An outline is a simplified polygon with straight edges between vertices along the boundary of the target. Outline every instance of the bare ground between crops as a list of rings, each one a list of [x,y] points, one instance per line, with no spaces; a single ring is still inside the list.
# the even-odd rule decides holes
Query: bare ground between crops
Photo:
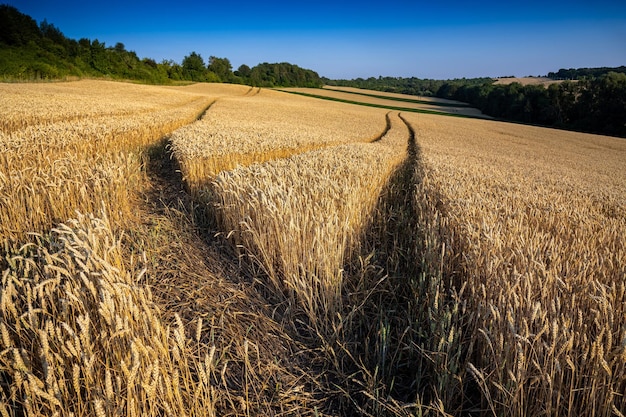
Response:
[[[168,150],[168,139],[164,139],[149,150],[146,165],[148,182],[138,211],[142,220],[131,233],[133,242],[142,241],[143,246],[131,250],[146,253],[147,263],[146,281],[166,317],[172,321],[177,313],[185,323],[189,335],[195,334],[198,317],[203,319],[201,343],[196,354],[201,355],[212,347],[225,359],[224,372],[213,381],[216,386],[216,410],[234,415],[244,415],[251,410],[261,414],[272,415],[284,412],[283,407],[297,408],[302,415],[312,414],[320,402],[311,351],[288,333],[288,328],[274,319],[275,309],[262,295],[261,285],[238,259],[229,245],[209,225],[196,223],[195,211],[200,210],[187,191],[177,162]],[[270,389],[280,386],[291,396],[287,399],[278,400],[278,394]],[[247,410],[237,408],[245,397]],[[251,387],[255,389],[254,396],[247,392]]]

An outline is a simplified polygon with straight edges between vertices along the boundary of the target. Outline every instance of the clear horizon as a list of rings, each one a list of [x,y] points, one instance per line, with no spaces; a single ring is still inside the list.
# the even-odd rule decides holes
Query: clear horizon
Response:
[[[184,0],[177,2],[152,1],[92,3],[75,1],[12,0],[5,2],[40,22],[46,20],[60,29],[67,37],[97,39],[110,47],[120,42],[140,57],[181,62],[184,56],[196,51],[207,61],[210,55],[229,59],[235,71],[242,64],[253,66],[263,62],[287,62],[316,71],[319,75],[333,79],[348,79],[384,76],[435,79],[541,75],[564,68],[626,66],[626,2],[600,0],[592,3],[579,1],[545,3],[532,0],[523,4],[511,4],[488,1],[472,5],[454,0],[443,5],[426,2],[397,1],[381,4],[350,1],[337,4],[326,0],[306,5],[285,2],[259,3],[243,0],[232,5],[216,5]]]

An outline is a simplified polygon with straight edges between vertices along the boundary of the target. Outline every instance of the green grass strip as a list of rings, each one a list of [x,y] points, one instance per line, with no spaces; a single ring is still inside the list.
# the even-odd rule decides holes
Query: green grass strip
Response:
[[[309,97],[345,103],[386,109],[399,111],[429,114],[448,116],[464,118],[483,119],[482,117],[462,114],[451,113],[440,111],[400,107],[361,102],[343,99],[320,95],[279,89],[274,89],[277,91]]]

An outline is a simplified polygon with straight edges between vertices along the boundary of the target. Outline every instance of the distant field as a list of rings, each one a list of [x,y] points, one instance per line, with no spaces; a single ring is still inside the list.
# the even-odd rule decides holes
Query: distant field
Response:
[[[515,77],[511,78],[500,78],[493,84],[498,85],[507,85],[515,82],[519,83],[523,85],[542,85],[547,88],[549,85],[554,84],[562,83],[562,80],[553,80],[549,78],[543,77],[522,77],[520,78]]]
[[[239,85],[197,84],[181,87],[146,86],[102,81],[0,85],[4,101],[0,116],[0,416],[221,415],[377,416],[462,415],[518,417],[536,415],[626,416],[626,140],[473,118],[393,110],[389,107],[475,113],[461,104],[371,92],[292,89],[380,106],[370,107]]]
[[[429,98],[408,95],[378,92],[377,91],[343,87],[326,87],[322,89],[308,88],[285,88],[280,90],[286,91],[348,102],[360,103],[368,105],[391,109],[409,111],[440,113],[470,117],[491,118],[477,109],[470,107],[465,103],[450,100]]]
[[[394,99],[398,99],[398,101],[409,101],[428,102],[438,104],[455,106],[457,105],[461,107],[466,106],[468,104],[458,101],[445,99],[441,98],[425,96],[418,96],[405,94],[385,92],[374,90],[363,89],[351,87],[333,86],[324,86],[323,89],[334,90],[338,90],[362,95],[381,96]]]

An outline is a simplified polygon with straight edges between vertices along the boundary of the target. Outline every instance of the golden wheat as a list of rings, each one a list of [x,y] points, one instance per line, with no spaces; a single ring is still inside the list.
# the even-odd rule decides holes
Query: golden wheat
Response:
[[[166,412],[178,415],[214,415],[211,387],[208,380],[193,381],[190,373],[194,367],[202,366],[206,374],[212,376],[219,364],[216,357],[195,358],[190,354],[192,341],[180,327],[173,332],[161,318],[148,287],[140,284],[146,270],[126,259],[118,236],[114,235],[106,218],[81,216],[69,226],[62,225],[52,234],[52,244],[40,243],[30,245],[8,257],[9,268],[3,272],[1,289],[2,351],[0,358],[0,373],[11,390],[2,390],[2,403],[17,415],[22,408],[29,415],[159,415]],[[172,349],[179,349],[180,355],[171,355]],[[142,271],[134,276],[131,270]]]
[[[8,125],[7,132],[0,132],[0,240],[18,242],[27,232],[41,232],[54,223],[74,216],[75,209],[88,213],[104,207],[116,223],[130,214],[129,201],[133,190],[140,185],[142,160],[139,153],[173,130],[196,119],[217,97],[228,92],[229,88],[216,89],[212,95],[189,92],[190,88],[181,93],[178,89],[96,81],[39,85],[19,84],[0,87],[11,92],[9,106],[3,107],[4,112],[24,121],[24,126]],[[232,92],[243,93],[241,86],[232,88]]]
[[[37,112],[42,114],[1,133],[0,205],[3,244],[0,325],[0,414],[4,415],[215,415],[218,411],[244,415],[277,413],[298,409],[305,415],[313,415],[312,406],[320,402],[309,391],[314,384],[311,377],[290,363],[296,346],[266,314],[240,316],[245,307],[255,304],[260,312],[266,304],[206,271],[196,272],[203,263],[199,254],[188,260],[189,248],[171,239],[182,231],[168,217],[159,218],[138,208],[137,195],[145,186],[144,164],[151,147],[162,148],[161,137],[182,124],[193,122],[212,102],[223,95],[253,92],[248,86],[202,85],[163,88],[160,105],[142,109],[124,104],[127,84],[103,83],[117,97],[116,110],[109,113],[69,95],[63,104],[63,95],[29,97]],[[79,215],[78,220],[67,221],[77,210],[94,213],[102,209],[103,219]],[[174,270],[177,276],[176,289],[186,288],[182,296],[164,283]],[[142,91],[142,86],[130,86],[129,101]],[[133,237],[123,242],[118,230],[126,228]],[[94,91],[78,89],[74,93],[89,98]],[[181,257],[171,257],[172,246],[180,246]],[[154,302],[149,283],[158,291],[158,304]],[[195,293],[193,309],[183,301]],[[21,85],[24,96],[31,94],[31,86]],[[58,107],[48,107],[44,100],[57,101]],[[147,254],[133,251],[137,246],[148,249]],[[25,108],[12,109],[13,113],[28,112]],[[225,305],[223,298],[226,293],[233,294]],[[101,85],[98,81],[81,87]],[[253,339],[244,342],[242,334]]]
[[[75,82],[36,84],[0,84],[0,93],[3,98],[3,105],[0,111],[0,131],[8,132],[34,125],[39,125],[64,121],[106,116],[129,115],[160,110],[164,107],[174,107],[183,105],[198,98],[197,94],[180,92],[174,95],[170,90],[160,87],[91,80],[83,80]]]
[[[399,99],[406,99],[413,100],[418,99],[424,101],[429,101],[434,103],[453,104],[464,106],[468,104],[466,103],[454,100],[445,99],[437,97],[413,95],[409,94],[396,93],[351,87],[337,86],[326,85],[322,88],[325,90],[336,90],[360,94],[368,94]]]
[[[0,296],[0,415],[313,415],[324,414],[404,415],[427,413],[518,415],[622,415],[626,409],[626,249],[623,237],[626,231],[626,143],[618,139],[494,122],[396,113],[240,86],[201,84],[179,87],[152,87],[93,81],[73,83],[0,86],[7,104],[0,112],[0,233],[3,251]],[[248,259],[252,271],[242,270],[194,227],[193,207],[164,208],[156,214],[138,202],[137,193],[146,187],[145,165],[152,147],[166,157],[161,137],[186,124],[173,134],[172,147],[193,195],[217,218],[221,234],[231,239],[236,253]],[[103,214],[77,216],[75,210]],[[413,131],[419,149],[410,144]]]
[[[385,129],[385,111],[338,104],[329,104],[306,98],[289,96],[284,93],[264,90],[253,96],[225,98],[216,102],[202,120],[177,130],[171,136],[173,152],[180,164],[186,180],[193,188],[222,171],[252,164],[338,144],[373,140],[380,136]]]
[[[448,262],[444,265],[449,276],[457,276],[457,286],[466,285],[464,297],[474,318],[465,331],[474,348],[468,368],[482,392],[483,407],[495,407],[507,415],[528,415],[542,413],[565,415],[611,415],[614,409],[625,410],[624,397],[614,394],[626,391],[625,328],[626,250],[624,236],[626,232],[626,179],[623,168],[626,157],[626,141],[612,138],[500,123],[436,118],[409,114],[408,118],[415,130],[423,159],[425,191],[433,198],[438,198],[437,207],[446,220],[445,238]]]
[[[267,275],[272,290],[289,300],[293,307],[302,311],[310,324],[320,332],[328,332],[337,312],[341,311],[343,280],[343,268],[348,258],[359,251],[358,244],[376,203],[382,188],[395,168],[406,154],[408,130],[396,115],[391,120],[391,128],[385,137],[374,143],[357,143],[341,145],[221,173],[214,181],[211,191],[217,200],[218,219],[223,231],[233,236],[235,245],[257,262]]]

